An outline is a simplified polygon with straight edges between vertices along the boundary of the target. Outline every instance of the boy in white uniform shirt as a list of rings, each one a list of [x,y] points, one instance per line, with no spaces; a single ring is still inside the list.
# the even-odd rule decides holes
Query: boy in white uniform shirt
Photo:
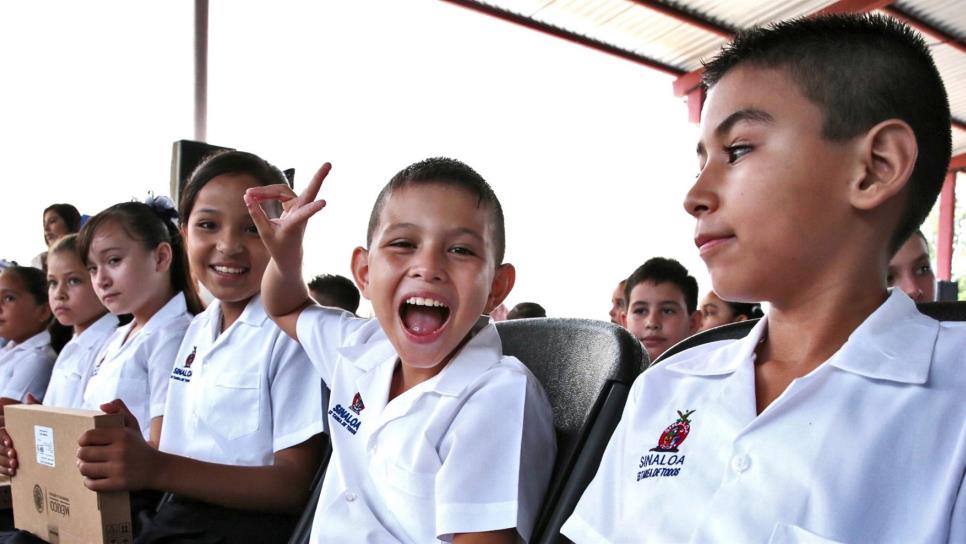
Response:
[[[296,198],[286,186],[249,189],[245,201],[273,258],[263,281],[264,307],[284,331],[299,340],[331,390],[328,414],[333,453],[315,515],[312,542],[430,542],[439,539],[460,542],[509,542],[528,539],[550,475],[555,448],[551,411],[543,390],[519,360],[504,356],[496,327],[478,318],[502,302],[514,284],[514,267],[503,262],[504,236],[502,210],[492,188],[470,167],[451,159],[428,159],[400,171],[379,194],[370,219],[366,249],[356,248],[352,258],[353,275],[363,294],[371,301],[377,320],[359,320],[347,313],[313,305],[301,277],[301,244],[306,220],[325,204],[313,201],[330,167],[325,164],[302,195]],[[287,209],[279,220],[269,220],[258,203],[264,200],[281,200]]]
[[[887,292],[885,270],[890,257],[927,215],[940,190],[950,155],[949,109],[943,86],[923,39],[896,21],[878,16],[834,16],[792,21],[742,34],[706,67],[705,82],[709,89],[697,147],[701,171],[684,204],[697,221],[695,241],[710,271],[715,292],[729,300],[771,302],[771,311],[743,340],[715,342],[672,356],[638,378],[597,473],[562,532],[576,542],[850,542],[966,542],[966,358],[966,335],[918,313],[912,301],[897,288]],[[760,224],[763,212],[770,218],[766,229]]]

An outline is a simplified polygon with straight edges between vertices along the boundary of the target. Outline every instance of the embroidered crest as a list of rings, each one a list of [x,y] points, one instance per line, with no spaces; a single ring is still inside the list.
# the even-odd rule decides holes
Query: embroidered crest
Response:
[[[667,427],[660,436],[658,445],[650,450],[656,452],[678,452],[678,447],[687,437],[690,431],[690,421],[689,416],[696,410],[692,410],[682,413],[679,409],[676,413],[680,416],[676,421]]]
[[[365,406],[362,400],[360,393],[357,392],[354,396],[351,404],[350,408],[354,413],[359,414],[363,409],[364,411]]]
[[[192,351],[187,357],[184,364],[184,368],[190,368],[195,358],[197,348],[198,347],[194,346]]]

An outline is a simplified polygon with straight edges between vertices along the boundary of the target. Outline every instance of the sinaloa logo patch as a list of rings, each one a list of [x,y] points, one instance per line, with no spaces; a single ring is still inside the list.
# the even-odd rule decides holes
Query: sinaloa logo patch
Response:
[[[690,433],[690,417],[696,410],[691,410],[684,412],[677,410],[678,419],[664,429],[658,440],[657,446],[648,450],[651,452],[640,457],[636,479],[638,481],[658,477],[675,477],[679,475],[685,462],[685,455],[679,453],[679,448]]]

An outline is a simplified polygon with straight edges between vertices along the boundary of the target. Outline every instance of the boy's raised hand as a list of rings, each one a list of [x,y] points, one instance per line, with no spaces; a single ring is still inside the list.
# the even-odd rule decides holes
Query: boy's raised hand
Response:
[[[101,410],[107,413],[120,413],[124,415],[125,422],[124,427],[91,429],[81,435],[77,454],[79,470],[85,478],[85,486],[94,491],[126,491],[150,488],[155,458],[159,453],[145,441],[136,418],[121,400],[117,399],[111,402],[101,405]]]
[[[325,201],[316,199],[322,184],[332,166],[326,162],[316,173],[304,191],[298,196],[286,185],[282,184],[249,188],[244,197],[246,205],[263,241],[274,259],[281,264],[288,264],[300,259],[302,241],[306,224],[309,218],[325,206]],[[269,218],[260,203],[266,201],[277,201],[282,204],[283,212],[279,218]]]

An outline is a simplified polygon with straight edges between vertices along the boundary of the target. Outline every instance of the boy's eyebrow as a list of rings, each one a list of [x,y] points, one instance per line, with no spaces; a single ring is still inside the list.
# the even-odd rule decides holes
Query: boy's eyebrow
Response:
[[[766,111],[756,108],[743,108],[731,114],[720,123],[714,130],[714,134],[719,137],[727,133],[737,124],[741,122],[747,122],[759,124],[772,124],[774,121],[774,117]],[[699,156],[705,155],[705,147],[700,141],[697,145],[696,152]]]
[[[479,233],[472,229],[465,227],[459,227],[449,232],[452,234],[465,234],[485,242],[485,238]],[[395,230],[400,230],[410,228],[420,228],[419,225],[412,223],[395,223],[386,227],[385,232],[389,232]]]

